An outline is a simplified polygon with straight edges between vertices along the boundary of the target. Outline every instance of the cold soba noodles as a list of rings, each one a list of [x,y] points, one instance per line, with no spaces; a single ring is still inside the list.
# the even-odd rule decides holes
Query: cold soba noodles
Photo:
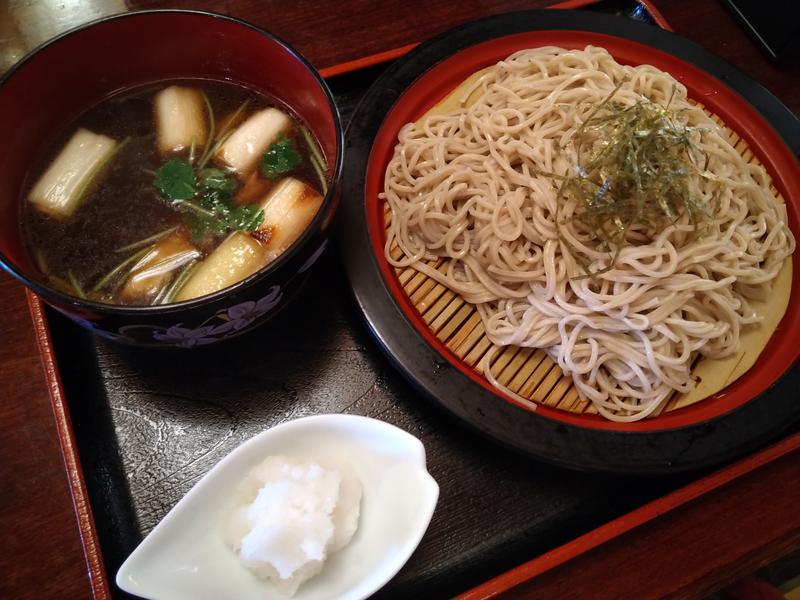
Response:
[[[795,246],[784,205],[773,196],[763,167],[747,163],[705,111],[689,103],[685,87],[653,66],[622,67],[602,48],[571,50],[551,47],[521,51],[470,79],[438,110],[403,128],[386,172],[384,194],[392,214],[384,253],[393,266],[415,268],[475,304],[493,348],[484,356],[483,373],[497,386],[490,361],[496,347],[515,345],[544,349],[603,417],[620,421],[639,420],[659,410],[674,393],[688,393],[694,386],[692,371],[698,357],[719,359],[738,352],[741,336],[762,319],[751,306],[766,298]],[[446,268],[439,270],[427,262],[446,258]],[[391,258],[394,243],[403,251],[399,258]]]
[[[31,180],[22,211],[23,234],[31,255],[47,282],[61,291],[98,302],[129,305],[158,305],[198,298],[231,286],[269,264],[300,236],[318,211],[327,188],[326,164],[315,138],[291,111],[268,98],[232,83],[203,80],[187,80],[141,87],[104,100],[79,118],[53,146],[52,151]]]

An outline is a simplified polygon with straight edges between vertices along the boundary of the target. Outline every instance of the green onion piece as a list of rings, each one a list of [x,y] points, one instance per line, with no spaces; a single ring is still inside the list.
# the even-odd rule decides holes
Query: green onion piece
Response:
[[[323,195],[327,194],[328,189],[325,174],[322,165],[318,163],[316,157],[313,155],[311,155],[311,163],[317,174],[320,180],[321,185],[323,193]]]
[[[35,259],[38,267],[41,273],[45,275],[49,275],[46,262],[43,252],[39,250],[36,252]]]
[[[169,304],[174,298],[189,278],[199,265],[201,261],[194,261],[187,264],[187,265],[178,275],[169,286],[166,286],[163,294],[159,292],[159,295],[154,302],[154,304]]]
[[[206,166],[210,159],[217,150],[230,136],[234,132],[221,132],[217,140],[213,145],[209,146],[208,150],[201,158],[198,162],[198,169],[202,169]]]
[[[309,150],[312,165],[319,176],[323,192],[323,195],[327,193],[327,182],[325,174],[326,170],[326,163],[317,145],[315,140],[308,129],[301,125],[299,128]]]
[[[213,140],[210,134],[208,146],[198,162],[198,169],[204,168],[207,163],[220,146],[221,146],[230,134],[228,130],[248,104],[250,100],[245,100],[230,117],[225,124],[216,135],[217,140]]]
[[[187,251],[182,252],[169,257],[139,272],[134,276],[144,278],[165,273],[176,269],[196,259],[200,255],[197,250],[192,249]]]
[[[64,279],[53,275],[48,275],[47,281],[50,286],[64,293],[69,294],[75,293],[74,286]]]
[[[71,270],[67,272],[69,282],[79,298],[84,299],[87,297],[82,287],[77,280]]]
[[[148,245],[161,239],[172,233],[178,229],[177,225],[149,237],[127,245],[117,249],[115,252],[124,252],[136,249]]]
[[[131,137],[130,136],[125,138],[105,157],[95,167],[93,174],[101,173],[119,154],[122,150],[130,141]],[[94,179],[94,174],[90,177],[86,177],[78,188],[74,192],[75,197],[80,198],[82,197]]]
[[[209,218],[215,218],[217,214],[213,211],[208,210],[188,200],[177,200],[172,203],[176,206],[182,206],[188,208],[197,213]]]
[[[102,277],[92,289],[94,293],[104,288],[112,279],[126,268],[136,263],[150,253],[154,249],[155,244],[143,249],[127,258],[108,272],[104,277]]]
[[[324,167],[326,163],[324,158],[321,153],[313,137],[308,129],[304,126],[300,126],[299,128],[309,149],[311,156],[317,160],[320,166]]]
[[[213,109],[206,94],[202,92],[202,95],[208,115],[209,121],[209,132],[207,138],[207,145],[198,162],[198,167],[202,168],[210,157],[210,154],[215,134],[215,119]]]
[[[193,135],[191,139],[191,143],[188,161],[192,165],[195,159],[196,147],[196,136]]]

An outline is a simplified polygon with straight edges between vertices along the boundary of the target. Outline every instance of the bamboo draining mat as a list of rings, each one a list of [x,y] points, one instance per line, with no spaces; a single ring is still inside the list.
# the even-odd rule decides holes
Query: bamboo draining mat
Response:
[[[411,267],[394,269],[397,278],[415,308],[434,335],[467,365],[483,376],[483,358],[492,345],[486,334],[477,310],[452,291]],[[578,414],[598,414],[594,406],[580,398],[571,377],[565,376],[555,362],[540,349],[509,346],[496,352],[491,362],[491,371],[499,382],[520,396],[538,404]],[[761,164],[751,151],[746,141],[725,125],[719,117],[709,113],[713,120],[727,131],[732,143],[748,163]],[[684,402],[681,395],[675,394],[655,415],[691,405],[699,400]],[[446,269],[447,261],[440,260],[427,263],[442,272]],[[399,258],[403,255],[396,242],[392,248],[392,257]],[[391,213],[387,205],[384,210],[387,230],[391,219]],[[769,188],[779,200],[784,201],[773,184]]]

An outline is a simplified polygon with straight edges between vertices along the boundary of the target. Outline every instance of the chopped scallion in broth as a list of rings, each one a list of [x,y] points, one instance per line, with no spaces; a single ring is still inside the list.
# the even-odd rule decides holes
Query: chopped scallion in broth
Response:
[[[204,281],[212,263],[218,271],[221,255],[213,255],[233,234],[252,256],[245,273],[265,267],[298,238],[319,209],[328,186],[326,163],[316,139],[290,109],[263,95],[232,83],[203,80],[183,80],[127,90],[92,107],[54,139],[42,161],[31,172],[21,211],[23,237],[45,283],[74,296],[102,303],[133,305],[152,305],[187,300],[233,285],[237,280]],[[270,208],[270,203],[288,204],[293,207],[288,213]]]

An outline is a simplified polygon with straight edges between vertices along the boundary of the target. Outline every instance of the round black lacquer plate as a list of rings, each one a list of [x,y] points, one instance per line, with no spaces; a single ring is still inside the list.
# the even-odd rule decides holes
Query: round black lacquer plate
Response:
[[[797,237],[800,208],[800,177],[796,156],[800,151],[800,122],[776,97],[727,63],[680,36],[623,18],[572,11],[531,11],[500,15],[465,24],[422,44],[388,68],[366,93],[351,121],[347,134],[340,240],[354,296],[382,350],[422,393],[479,432],[513,449],[554,464],[582,470],[639,473],[674,472],[704,467],[742,455],[786,431],[800,416],[800,370],[796,340],[800,334],[797,275],[794,279],[789,309],[759,360],[738,382],[700,403],[635,423],[612,423],[594,415],[576,415],[544,406],[534,411],[524,408],[490,386],[438,343],[404,296],[383,257],[380,219],[382,202],[377,196],[392,138],[403,123],[417,118],[471,73],[523,48],[547,45],[578,47],[589,43],[606,47],[619,62],[655,64],[685,84],[691,97],[702,95],[710,108],[747,140],[786,200],[792,229]],[[794,273],[800,273],[800,262],[795,254]]]

